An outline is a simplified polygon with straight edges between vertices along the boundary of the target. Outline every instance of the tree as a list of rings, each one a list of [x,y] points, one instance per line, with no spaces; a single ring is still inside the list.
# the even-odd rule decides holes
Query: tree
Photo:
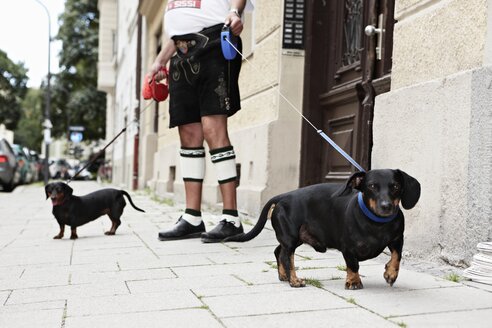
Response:
[[[0,123],[3,123],[9,129],[14,130],[17,126],[19,120],[21,116],[21,100],[25,97],[27,90],[27,83],[28,79],[27,74],[27,69],[25,68],[23,63],[15,63],[10,60],[4,51],[0,50]]]
[[[96,140],[105,137],[105,117],[106,97],[104,93],[97,90],[98,33],[99,23],[99,14],[97,8],[97,0],[66,0],[64,13],[58,18],[61,24],[57,37],[62,43],[62,49],[60,53],[60,63],[61,71],[53,77],[52,99],[53,107],[51,117],[53,124],[53,135],[59,137],[67,134],[69,125],[85,126],[84,140]]]
[[[38,152],[41,150],[41,144],[43,137],[43,129],[41,124],[43,121],[43,98],[38,89],[28,89],[26,96],[21,105],[22,109],[20,112],[20,119],[17,128],[14,132],[14,143],[20,144]]]

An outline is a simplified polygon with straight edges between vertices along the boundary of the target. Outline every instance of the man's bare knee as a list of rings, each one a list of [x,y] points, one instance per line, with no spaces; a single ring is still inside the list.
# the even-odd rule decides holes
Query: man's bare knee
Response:
[[[202,127],[202,123],[192,123],[184,125],[178,127],[181,145],[185,147],[202,147],[204,139]]]
[[[230,142],[227,130],[227,116],[223,115],[213,115],[209,116],[202,117],[202,121],[203,131],[204,138],[211,149],[219,148],[229,146]]]

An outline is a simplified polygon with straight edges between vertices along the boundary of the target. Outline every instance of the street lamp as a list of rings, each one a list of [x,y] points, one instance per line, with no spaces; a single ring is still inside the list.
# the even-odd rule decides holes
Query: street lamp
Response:
[[[49,11],[47,7],[39,0],[33,0],[41,5],[44,9],[48,17],[48,70],[47,81],[46,100],[46,104],[44,116],[45,116],[43,124],[44,130],[45,153],[44,166],[44,184],[47,185],[49,178],[49,146],[51,142],[51,132],[52,124],[50,120],[50,111],[51,101],[50,86],[51,74],[50,65],[51,60],[50,56],[51,52],[51,19]]]

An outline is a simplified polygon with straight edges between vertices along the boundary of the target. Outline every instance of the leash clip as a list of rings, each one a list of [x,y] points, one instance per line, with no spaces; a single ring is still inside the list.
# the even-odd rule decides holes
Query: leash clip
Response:
[[[235,49],[236,48],[237,48],[238,41],[238,37],[232,34],[228,25],[224,25],[222,29],[221,36],[221,46],[224,57],[227,60],[232,60],[236,57],[237,53]]]

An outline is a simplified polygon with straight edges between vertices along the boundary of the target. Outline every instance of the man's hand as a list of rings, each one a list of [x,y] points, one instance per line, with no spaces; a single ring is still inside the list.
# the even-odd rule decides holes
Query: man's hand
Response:
[[[166,66],[167,63],[176,50],[176,47],[173,40],[167,39],[164,44],[160,52],[151,67],[147,75],[149,81],[155,78],[157,82],[158,81],[167,78],[167,74],[161,69]]]
[[[162,69],[163,67],[158,61],[154,62],[150,70],[147,75],[149,79],[148,83],[150,80],[155,79],[156,81],[160,81],[167,78],[167,76],[166,71]]]
[[[230,27],[230,29],[233,35],[239,36],[241,33],[243,29],[243,24],[241,19],[235,13],[231,12],[230,12],[226,18],[225,20],[225,24]]]

